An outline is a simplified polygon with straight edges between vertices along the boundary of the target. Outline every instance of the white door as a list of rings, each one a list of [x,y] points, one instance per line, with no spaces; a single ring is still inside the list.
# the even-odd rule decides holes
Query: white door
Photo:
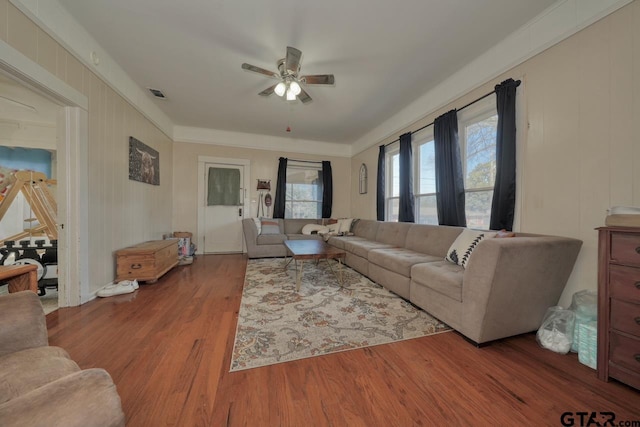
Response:
[[[244,217],[244,201],[246,196],[244,170],[245,166],[216,163],[205,163],[204,189],[205,204],[204,213],[204,253],[234,253],[243,251],[243,234],[241,221]]]

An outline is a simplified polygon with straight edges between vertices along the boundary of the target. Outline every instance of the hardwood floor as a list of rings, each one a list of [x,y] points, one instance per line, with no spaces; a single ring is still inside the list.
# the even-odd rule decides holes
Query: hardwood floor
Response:
[[[560,425],[563,412],[613,411],[617,421],[640,420],[640,392],[616,382],[606,383],[597,380],[595,371],[579,363],[575,355],[564,356],[539,348],[532,334],[509,339],[478,349],[454,332],[231,373],[229,369],[246,262],[242,255],[198,256],[191,266],[177,267],[154,284],[141,286],[136,293],[92,301],[80,307],[61,309],[47,316],[50,344],[64,347],[82,368],[103,367],[110,373],[117,386],[129,426],[366,426],[491,425],[518,426]]]

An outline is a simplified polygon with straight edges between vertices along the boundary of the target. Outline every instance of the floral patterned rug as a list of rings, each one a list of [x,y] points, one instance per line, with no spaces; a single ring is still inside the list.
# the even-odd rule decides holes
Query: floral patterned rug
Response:
[[[247,268],[231,364],[231,372],[364,347],[421,337],[451,330],[448,326],[418,308],[347,267],[343,266],[343,287],[340,287],[326,260],[316,264],[308,260],[304,265],[304,274],[300,292],[295,292],[295,269],[292,261],[285,271],[283,259],[250,259]],[[337,272],[335,261],[332,269]]]

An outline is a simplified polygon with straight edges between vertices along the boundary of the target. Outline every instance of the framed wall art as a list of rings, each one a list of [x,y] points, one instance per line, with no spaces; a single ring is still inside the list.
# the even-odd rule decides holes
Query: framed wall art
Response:
[[[159,167],[159,153],[155,150],[135,138],[132,135],[129,139],[129,179],[155,185],[160,185],[159,178],[160,174]]]

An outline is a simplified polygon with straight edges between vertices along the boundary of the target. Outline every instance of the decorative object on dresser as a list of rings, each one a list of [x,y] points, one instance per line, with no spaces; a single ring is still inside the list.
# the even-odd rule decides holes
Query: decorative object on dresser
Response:
[[[133,280],[144,281],[148,283],[153,283],[172,268],[178,264],[178,239],[162,240],[150,241],[116,251],[116,282],[124,280]]]
[[[598,229],[599,233],[598,310],[598,378],[605,381],[613,378],[640,390],[640,228],[624,227],[603,227]]]

